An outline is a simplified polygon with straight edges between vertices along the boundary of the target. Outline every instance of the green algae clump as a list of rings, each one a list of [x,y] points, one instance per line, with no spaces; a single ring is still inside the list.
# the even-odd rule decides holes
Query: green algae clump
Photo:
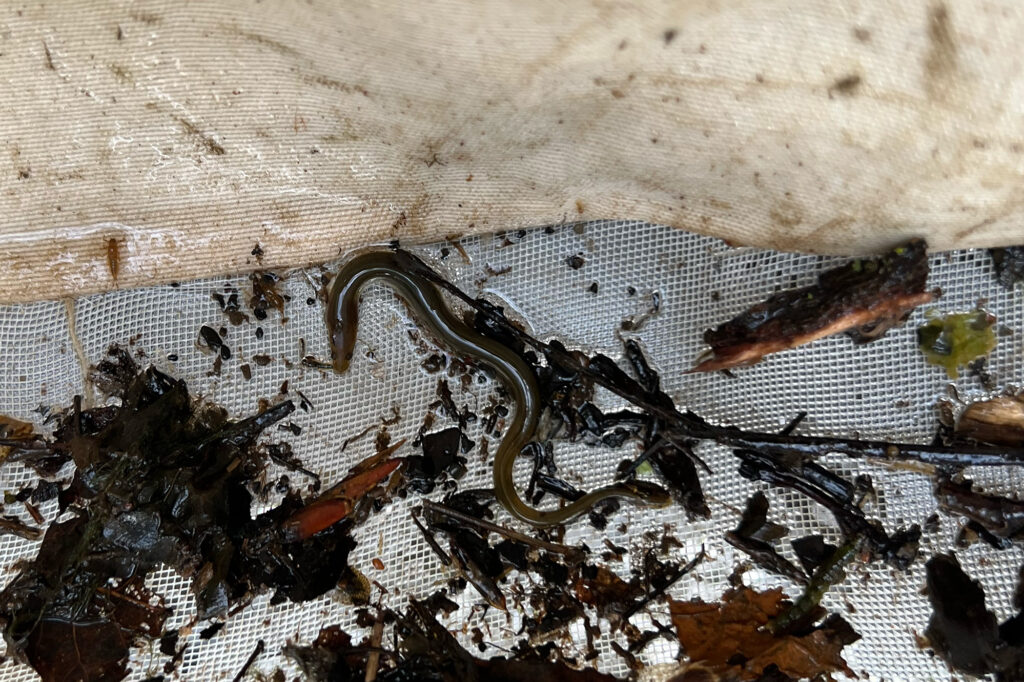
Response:
[[[980,357],[988,355],[995,346],[997,341],[994,329],[996,317],[988,312],[980,309],[966,313],[954,313],[940,316],[936,315],[917,329],[918,343],[927,361],[931,364],[943,367],[951,379],[956,379],[959,374],[957,369]]]

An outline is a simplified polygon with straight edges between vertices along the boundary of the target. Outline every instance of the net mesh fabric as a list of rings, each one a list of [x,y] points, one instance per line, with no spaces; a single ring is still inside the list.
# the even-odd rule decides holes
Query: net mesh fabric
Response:
[[[976,376],[950,381],[942,370],[927,365],[916,348],[914,330],[926,313],[917,309],[908,324],[861,348],[840,336],[771,357],[756,366],[727,374],[684,374],[702,350],[701,333],[782,287],[805,285],[839,260],[727,246],[719,241],[653,225],[621,222],[591,223],[462,240],[467,259],[455,248],[438,244],[414,249],[463,289],[501,303],[537,337],[562,339],[568,346],[620,355],[623,319],[642,322],[637,332],[675,402],[713,421],[777,431],[803,409],[809,412],[800,433],[927,440],[935,428],[935,402],[955,388],[963,400],[986,394]],[[254,413],[260,398],[274,398],[286,380],[291,398],[300,390],[314,407],[291,415],[302,434],[271,430],[268,439],[289,441],[302,461],[329,485],[374,450],[373,432],[341,449],[342,442],[398,412],[400,420],[388,429],[394,439],[415,436],[442,374],[428,374],[420,365],[436,346],[415,327],[403,304],[384,287],[373,284],[364,291],[357,353],[345,376],[301,365],[304,353],[328,359],[323,313],[314,285],[322,271],[291,272],[279,289],[290,296],[283,322],[276,310],[264,322],[253,319],[233,327],[210,294],[234,288],[248,295],[246,278],[215,279],[80,298],[71,305],[44,303],[0,308],[0,412],[40,422],[37,405],[67,406],[84,385],[68,315],[87,362],[97,363],[112,342],[128,345],[140,359],[187,381],[193,393],[224,405],[236,417]],[[903,574],[881,565],[853,567],[847,580],[826,595],[825,605],[842,613],[864,637],[845,651],[853,670],[886,679],[947,677],[944,664],[917,649],[915,634],[924,631],[931,609],[922,595],[924,558],[951,547],[961,521],[940,515],[940,529],[923,537],[921,558]],[[715,473],[702,476],[713,518],[689,523],[680,507],[654,511],[625,505],[603,532],[580,520],[570,526],[565,540],[601,548],[603,536],[630,548],[650,547],[667,528],[683,544],[670,555],[685,562],[705,546],[709,557],[670,591],[677,598],[718,599],[740,557],[723,539],[756,486],[739,477],[736,458],[725,448],[704,444],[699,451]],[[251,671],[283,669],[291,679],[298,670],[278,652],[286,642],[309,643],[323,625],[337,623],[355,634],[354,609],[334,593],[309,603],[272,605],[265,594],[232,618],[212,639],[199,639],[202,622],[181,638],[188,646],[176,675],[182,679],[231,679],[260,639],[268,646]],[[409,519],[416,496],[394,503],[359,527],[351,564],[387,589],[382,602],[395,608],[431,594],[451,578]],[[972,309],[982,298],[1004,328],[988,367],[999,387],[1012,385],[1021,372],[1022,297],[997,286],[985,251],[934,254],[929,283],[945,292],[935,307],[945,311]],[[830,455],[824,462],[844,476],[871,473],[878,493],[866,510],[889,530],[924,521],[936,508],[928,477],[908,471],[888,471],[868,463]],[[984,584],[990,608],[1002,619],[1009,616],[1021,550],[997,551],[980,544],[956,552],[966,571]],[[470,630],[481,627],[487,640],[505,648],[515,641],[523,613],[482,612],[479,596],[470,588],[456,597],[460,610],[444,621],[472,651]],[[555,452],[561,475],[587,488],[609,480],[619,460],[636,454],[631,444],[618,451],[558,441]],[[771,520],[790,526],[790,538],[817,532],[837,539],[829,513],[797,494],[768,489]],[[168,628],[189,624],[195,613],[187,581],[164,569],[148,581],[174,609]],[[233,352],[218,375],[212,373],[213,357],[196,343],[200,325],[228,329],[224,337]],[[450,379],[457,403],[480,413],[494,393],[494,383],[483,378],[466,390]],[[1009,493],[1022,486],[1018,468],[968,472],[990,491]],[[6,535],[0,539],[0,561],[8,581],[18,560],[33,556],[37,544]],[[489,487],[493,442],[487,462],[475,447],[460,487]],[[166,659],[153,648],[133,653],[133,679],[159,673]],[[595,666],[623,676],[628,668],[612,649],[605,622]],[[655,640],[640,657],[645,663],[672,662],[679,648],[669,640]],[[0,469],[4,492],[35,481],[33,473],[13,463]],[[793,597],[798,588],[757,569],[745,575],[753,587],[783,585]],[[34,680],[34,672],[7,660],[0,668],[0,680]],[[577,623],[564,646],[583,655],[584,629]],[[598,391],[599,406],[611,410],[626,404],[605,391]],[[655,603],[650,610],[660,622],[668,622],[667,606]],[[629,558],[610,567],[626,576],[630,569]],[[644,320],[654,298],[661,297],[660,311]],[[479,420],[467,434],[480,445]],[[49,503],[40,509],[52,521],[56,505]],[[584,260],[577,270],[566,262],[575,254]],[[302,474],[288,473],[294,485],[305,486]],[[29,519],[18,504],[4,510]],[[244,362],[252,368],[250,381],[239,370]],[[253,360],[259,354],[271,358],[264,366]],[[285,473],[271,465],[268,479]],[[513,577],[528,588],[531,576]]]

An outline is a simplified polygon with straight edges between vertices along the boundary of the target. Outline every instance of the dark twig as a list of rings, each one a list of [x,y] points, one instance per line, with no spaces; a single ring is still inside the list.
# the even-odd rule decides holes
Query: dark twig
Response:
[[[371,651],[367,657],[367,661],[364,682],[375,682],[378,672],[380,661],[380,651]],[[384,612],[378,609],[371,635],[370,644],[374,649],[379,649],[382,641],[384,621]]]
[[[257,643],[253,651],[245,662],[242,667],[233,679],[233,682],[240,682],[245,676],[248,670],[255,661],[265,650],[265,642],[261,638]]]
[[[563,555],[572,560],[582,560],[584,553],[582,549],[550,542],[534,538],[514,530],[474,517],[451,508],[425,499],[422,504],[423,508],[476,527],[483,530],[496,533],[502,536],[546,551]]]
[[[410,516],[428,544],[438,557],[444,566],[452,566],[452,558],[443,550],[429,531],[422,523],[415,512],[410,512]]]
[[[641,652],[653,641],[658,638],[665,638],[671,640],[677,640],[677,634],[674,629],[661,623],[653,617],[648,616],[656,629],[657,630],[647,631],[634,641],[630,643],[628,650],[632,653],[636,654]]]
[[[306,468],[296,459],[289,459],[283,456],[278,448],[268,448],[268,454],[271,460],[289,470],[298,472],[312,479],[316,482],[318,488],[320,484],[320,478],[318,474]]]
[[[790,435],[809,414],[805,411],[799,411],[794,417],[784,428],[780,430],[780,435]]]
[[[0,518],[0,535],[5,534],[15,535],[24,539],[31,540],[37,540],[41,538],[43,533],[40,529],[30,526],[16,519],[10,518]]]

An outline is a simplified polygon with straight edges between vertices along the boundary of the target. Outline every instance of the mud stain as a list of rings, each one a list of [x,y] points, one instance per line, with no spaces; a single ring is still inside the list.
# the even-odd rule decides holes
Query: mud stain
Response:
[[[958,50],[954,27],[946,4],[938,3],[930,8],[928,16],[928,32],[929,46],[923,63],[925,92],[930,100],[943,101],[948,100],[956,84],[958,65]]]

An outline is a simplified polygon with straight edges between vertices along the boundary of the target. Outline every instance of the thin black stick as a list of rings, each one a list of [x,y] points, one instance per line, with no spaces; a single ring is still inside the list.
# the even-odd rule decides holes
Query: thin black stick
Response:
[[[780,430],[780,434],[785,435],[790,435],[809,414],[805,411],[800,411],[794,417],[784,428]]]
[[[263,639],[260,639],[257,643],[254,649],[242,667],[233,679],[233,682],[240,682],[244,677],[248,670],[258,657],[262,654],[265,649],[265,643]]]
[[[448,567],[452,565],[452,558],[443,550],[429,531],[420,521],[415,512],[410,512],[410,516],[428,544],[438,557],[444,566]]]
[[[695,568],[706,556],[703,544],[697,556],[678,570],[676,574],[667,580],[666,584],[660,588],[649,592],[643,598],[636,602],[622,614],[623,620],[627,620],[649,604],[653,600],[662,595],[676,582]]]
[[[489,532],[493,532],[503,536],[553,553],[558,553],[573,559],[582,559],[584,554],[582,549],[549,542],[532,537],[511,529],[474,517],[451,508],[425,499],[422,504],[423,508],[449,517]]]

